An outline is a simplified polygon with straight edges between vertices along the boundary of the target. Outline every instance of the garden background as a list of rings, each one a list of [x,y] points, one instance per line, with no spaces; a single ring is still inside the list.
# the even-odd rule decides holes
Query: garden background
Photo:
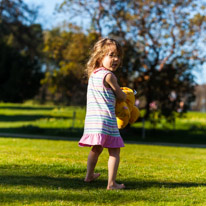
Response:
[[[49,28],[44,27],[44,21],[38,22],[41,8],[21,0],[0,0],[0,7],[0,146],[0,204],[5,205],[157,205],[206,205],[205,192],[206,181],[205,177],[206,113],[206,94],[205,85],[199,83],[195,77],[195,73],[201,73],[205,68],[206,17],[205,16],[206,2],[190,0],[182,1],[175,0],[159,1],[155,0],[149,1],[145,0],[140,2],[135,0],[121,1],[94,0],[86,1],[63,0],[58,2],[55,10],[56,14],[64,16],[61,22]],[[120,131],[127,147],[122,149],[118,180],[125,183],[127,190],[123,191],[106,191],[107,173],[107,156],[105,149],[96,169],[102,174],[99,180],[87,185],[83,181],[86,170],[86,162],[89,148],[79,148],[78,143],[83,131],[85,112],[87,80],[84,74],[85,65],[88,59],[93,44],[99,39],[106,36],[117,39],[123,47],[124,55],[122,66],[118,70],[117,74],[120,86],[127,86],[137,91],[136,104],[140,109],[141,115],[138,121]]]

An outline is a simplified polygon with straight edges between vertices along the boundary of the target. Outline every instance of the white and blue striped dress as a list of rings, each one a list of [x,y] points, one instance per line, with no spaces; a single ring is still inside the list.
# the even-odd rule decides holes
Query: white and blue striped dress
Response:
[[[95,70],[90,76],[87,91],[87,107],[86,116],[85,120],[84,133],[79,143],[80,146],[89,146],[100,145],[106,148],[117,148],[124,147],[124,143],[120,135],[119,130],[117,126],[115,111],[115,105],[116,99],[114,94],[111,88],[106,88],[104,85],[104,79],[107,74],[114,74],[110,71],[102,67]]]

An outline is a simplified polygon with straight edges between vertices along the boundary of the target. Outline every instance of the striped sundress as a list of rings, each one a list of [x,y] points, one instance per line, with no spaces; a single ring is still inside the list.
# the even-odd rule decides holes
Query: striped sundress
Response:
[[[100,145],[106,148],[117,148],[124,147],[124,143],[120,135],[119,130],[117,126],[115,111],[115,105],[116,99],[114,94],[111,88],[106,88],[104,85],[104,79],[108,73],[113,75],[111,71],[105,69],[102,67],[95,70],[90,76],[87,91],[87,105],[86,116],[85,120],[84,133],[82,137],[79,142],[79,146],[89,146]]]

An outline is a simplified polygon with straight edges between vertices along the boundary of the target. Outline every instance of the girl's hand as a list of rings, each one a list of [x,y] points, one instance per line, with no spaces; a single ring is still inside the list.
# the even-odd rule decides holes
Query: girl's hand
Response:
[[[117,81],[117,78],[112,74],[107,74],[105,78],[105,82],[104,83],[106,87],[108,85],[112,89],[116,96],[117,100],[121,101],[125,101],[126,99],[126,95],[121,89]]]

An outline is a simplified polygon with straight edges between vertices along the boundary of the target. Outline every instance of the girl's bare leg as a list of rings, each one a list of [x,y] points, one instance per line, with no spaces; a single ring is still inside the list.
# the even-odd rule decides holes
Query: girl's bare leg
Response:
[[[108,190],[115,189],[124,189],[125,187],[125,185],[123,184],[117,184],[116,181],[117,172],[119,164],[120,158],[120,148],[110,148],[108,149],[109,153],[108,168],[108,183],[107,188]]]
[[[100,155],[103,150],[103,147],[99,145],[95,145],[91,150],[88,157],[87,166],[87,172],[86,176],[84,180],[86,182],[90,182],[94,180],[100,176],[100,174],[98,173],[94,173],[94,170],[98,160],[99,155]]]

